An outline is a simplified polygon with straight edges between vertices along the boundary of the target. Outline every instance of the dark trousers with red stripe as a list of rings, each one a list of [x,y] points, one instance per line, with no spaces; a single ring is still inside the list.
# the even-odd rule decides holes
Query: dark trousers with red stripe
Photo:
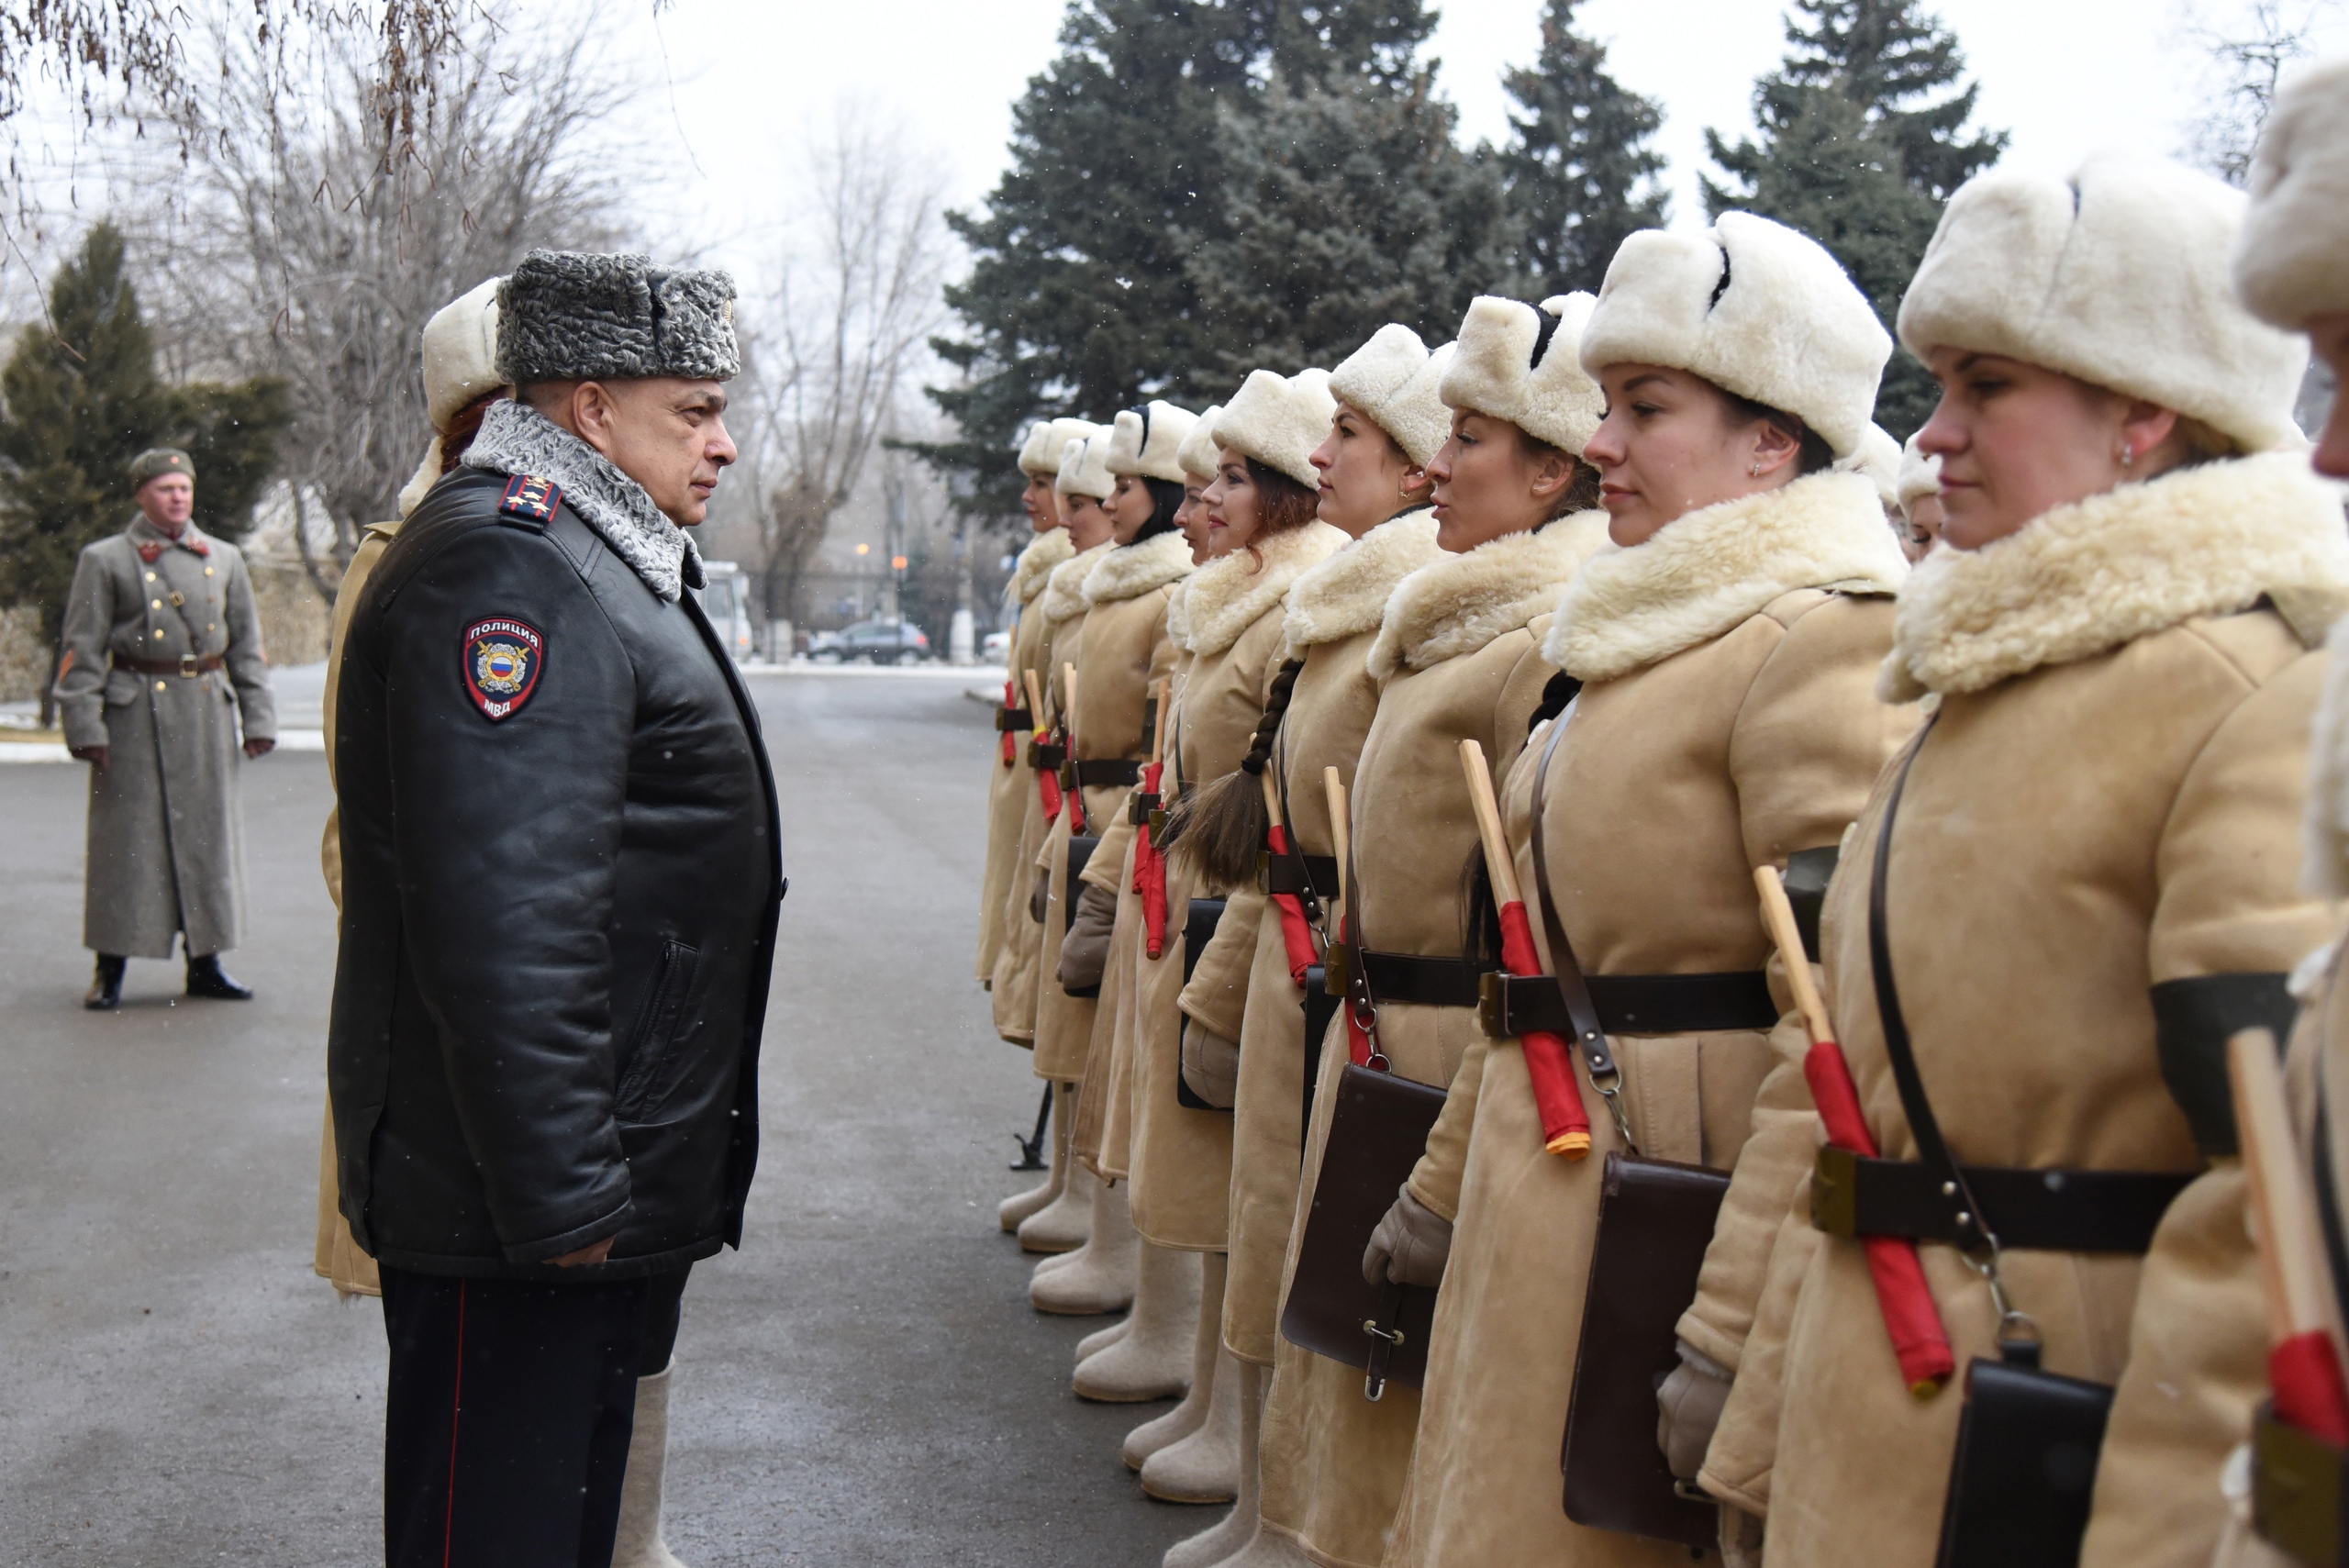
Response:
[[[390,1359],[385,1451],[385,1562],[396,1568],[609,1568],[632,1426],[636,1382],[650,1350],[666,1363],[685,1273],[625,1281],[545,1284],[448,1278],[384,1267],[381,1272]]]

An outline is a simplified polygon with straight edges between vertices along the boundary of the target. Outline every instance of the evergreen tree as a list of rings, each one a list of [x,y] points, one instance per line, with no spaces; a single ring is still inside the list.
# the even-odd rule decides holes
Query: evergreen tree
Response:
[[[1959,184],[1998,157],[2008,140],[2005,131],[1967,132],[1979,84],[1958,85],[1965,66],[1955,39],[1914,0],[1796,0],[1785,29],[1789,50],[1778,71],[1757,83],[1754,103],[1762,139],[1729,146],[1716,132],[1707,132],[1709,153],[1742,189],[1703,183],[1709,211],[1741,208],[1776,218],[1816,238],[1844,265],[1888,329],[1947,199]],[[1928,418],[1939,395],[1929,373],[1909,355],[1896,350],[1878,398],[1876,422],[1903,439]]]
[[[1470,299],[1481,292],[1510,292],[1521,260],[1496,158],[1486,150],[1464,154],[1453,139],[1455,111],[1419,82],[1408,92],[1361,79],[1338,78],[1293,92],[1276,81],[1260,108],[1224,112],[1221,234],[1198,243],[1190,265],[1202,318],[1213,330],[1202,368],[1219,376],[1201,395],[1222,399],[1251,369],[1333,365],[1387,322],[1402,322],[1433,343],[1450,339]]]
[[[1082,413],[1099,419],[1152,395],[1196,405],[1226,393],[1216,323],[1202,317],[1190,252],[1230,234],[1219,107],[1254,112],[1274,80],[1299,92],[1327,79],[1388,88],[1417,78],[1416,56],[1434,21],[1418,0],[1069,0],[1058,55],[1015,105],[1011,165],[980,211],[949,217],[974,258],[969,279],[946,292],[964,331],[933,345],[964,384],[930,394],[963,432],[959,442],[917,447],[984,511],[1008,512],[1019,484],[1008,445],[1021,424],[1045,413]]]
[[[1668,201],[1658,181],[1665,161],[1650,144],[1663,119],[1655,102],[1624,89],[1608,71],[1606,47],[1573,30],[1579,0],[1550,0],[1542,23],[1542,50],[1533,67],[1509,71],[1503,83],[1521,110],[1509,115],[1515,137],[1501,156],[1510,208],[1524,229],[1524,245],[1536,295],[1598,288],[1614,253],[1628,234],[1665,223]]]
[[[172,445],[187,450],[198,477],[194,521],[205,531],[234,540],[250,528],[254,503],[275,468],[276,442],[289,417],[283,384],[273,379],[170,386],[159,374],[153,340],[125,273],[124,239],[111,225],[101,223],[91,230],[78,257],[61,267],[51,285],[49,325],[26,327],[0,376],[0,603],[37,606],[47,642],[56,643],[75,562],[83,546],[123,528],[135,509],[128,462],[149,446]]]

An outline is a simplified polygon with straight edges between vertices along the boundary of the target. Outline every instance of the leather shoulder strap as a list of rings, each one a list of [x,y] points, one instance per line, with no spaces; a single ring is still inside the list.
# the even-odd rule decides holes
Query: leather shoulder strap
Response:
[[[1553,976],[1594,1082],[1607,1093],[1618,1070],[1586,981],[1557,911],[1550,883],[1544,828],[1547,779],[1554,754],[1579,703],[1578,693],[1553,720],[1537,765],[1532,790],[1531,844],[1534,871],[1534,898],[1550,943]]]

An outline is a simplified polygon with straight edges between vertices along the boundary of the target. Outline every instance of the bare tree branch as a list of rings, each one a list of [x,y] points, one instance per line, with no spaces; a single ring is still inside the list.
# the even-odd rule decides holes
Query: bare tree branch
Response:
[[[2271,110],[2281,77],[2288,65],[2313,53],[2312,39],[2321,19],[2339,11],[2338,0],[2306,0],[2296,6],[2282,0],[2252,0],[2239,22],[2223,25],[2210,20],[2206,8],[2189,8],[2184,36],[2207,53],[2215,84],[2210,106],[2189,128],[2189,153],[2203,166],[2236,186],[2244,184],[2260,133]]]

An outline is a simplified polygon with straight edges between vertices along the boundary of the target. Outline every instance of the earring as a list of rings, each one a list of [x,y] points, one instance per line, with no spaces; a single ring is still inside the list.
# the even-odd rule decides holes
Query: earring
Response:
[[[1762,466],[1757,461],[1750,466],[1750,476],[1758,478],[1762,472]]]
[[[2132,466],[2135,454],[2132,443],[2124,441],[2120,451],[2120,463],[2125,469]]]

